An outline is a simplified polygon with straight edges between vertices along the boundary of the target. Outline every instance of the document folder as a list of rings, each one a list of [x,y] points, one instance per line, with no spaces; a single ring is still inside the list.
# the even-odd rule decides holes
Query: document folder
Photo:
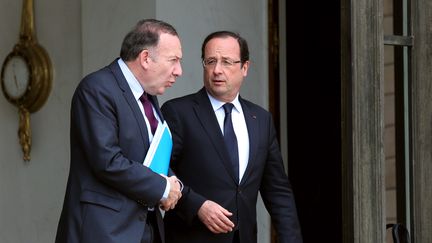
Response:
[[[164,123],[158,125],[143,164],[151,169],[155,172],[159,174],[167,175],[169,167],[173,143],[172,140],[172,136],[166,121],[162,122]]]

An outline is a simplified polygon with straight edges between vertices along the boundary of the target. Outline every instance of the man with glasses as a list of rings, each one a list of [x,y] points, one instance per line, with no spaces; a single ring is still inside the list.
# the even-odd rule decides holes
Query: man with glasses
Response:
[[[173,149],[171,167],[184,184],[183,195],[175,209],[165,214],[166,237],[167,243],[229,243],[233,242],[250,243],[257,242],[256,204],[259,191],[271,217],[281,243],[297,243],[302,242],[293,193],[284,168],[271,115],[264,109],[240,97],[239,91],[250,66],[247,42],[238,34],[227,31],[220,31],[211,34],[205,38],[202,47],[202,55],[204,74],[204,87],[196,93],[166,102],[161,109],[172,131],[174,144]]]

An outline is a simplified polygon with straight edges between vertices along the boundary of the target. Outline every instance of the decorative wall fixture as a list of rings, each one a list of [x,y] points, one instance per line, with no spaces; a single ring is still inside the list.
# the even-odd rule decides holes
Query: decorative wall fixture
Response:
[[[31,141],[30,114],[39,110],[46,101],[51,90],[52,78],[52,67],[50,59],[44,48],[38,45],[34,25],[33,0],[24,0],[23,5],[19,41],[3,62],[1,73],[1,84],[2,90],[7,100],[14,105],[18,107],[19,113],[19,127],[18,132],[19,142],[22,148],[24,161],[30,161]]]

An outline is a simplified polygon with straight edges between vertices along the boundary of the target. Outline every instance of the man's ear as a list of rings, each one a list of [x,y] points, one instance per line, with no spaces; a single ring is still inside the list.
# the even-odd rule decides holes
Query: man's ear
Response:
[[[145,69],[149,68],[148,67],[148,65],[150,60],[149,51],[147,49],[143,49],[145,50],[142,50],[138,56],[139,62],[141,66]]]
[[[248,61],[246,61],[244,62],[242,67],[241,68],[243,73],[243,77],[246,77],[247,75],[248,70],[250,63],[249,59]]]

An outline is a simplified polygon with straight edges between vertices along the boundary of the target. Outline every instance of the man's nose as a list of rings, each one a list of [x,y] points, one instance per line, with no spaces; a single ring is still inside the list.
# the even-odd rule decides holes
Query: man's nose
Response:
[[[174,76],[178,77],[182,75],[182,68],[180,63],[178,63],[178,65],[174,68],[173,73]]]
[[[222,71],[222,66],[221,62],[218,61],[214,66],[213,71],[215,73],[221,73]]]

